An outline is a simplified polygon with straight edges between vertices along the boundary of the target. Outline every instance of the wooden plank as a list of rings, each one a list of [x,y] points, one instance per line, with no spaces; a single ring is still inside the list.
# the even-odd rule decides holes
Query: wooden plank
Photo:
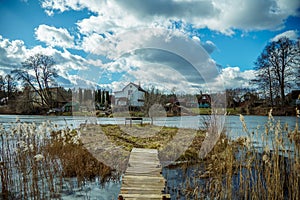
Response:
[[[135,175],[137,176],[131,175],[127,175],[121,180],[131,179],[140,180],[138,179],[147,180],[166,180],[161,176],[143,176]]]
[[[144,199],[157,200],[155,199],[160,200],[168,200],[170,199],[170,195],[169,194],[153,195],[149,196],[148,194],[143,195],[139,195],[135,194],[135,195],[128,194],[124,194],[124,197],[123,195],[121,199],[119,195],[119,200],[137,200]]]
[[[122,179],[122,185],[121,190],[119,195],[119,199],[123,199],[127,200],[132,199],[170,199],[168,194],[162,194],[165,190],[165,186],[166,182],[164,178],[161,174],[161,166],[160,162],[158,158],[158,151],[155,149],[151,149],[133,148],[131,152],[128,164],[128,167]]]
[[[159,183],[143,182],[124,182],[123,181],[122,186],[127,187],[140,187],[142,188],[150,186],[148,187],[151,188],[156,189],[159,188],[162,192],[164,189],[165,184],[163,183]],[[152,184],[151,185],[151,186],[148,185]]]
[[[134,152],[138,152],[149,153],[158,154],[158,153],[157,149],[153,149],[139,148],[133,148],[131,152],[133,153]]]
[[[141,188],[143,187],[122,187],[121,189],[121,193],[124,194],[140,194],[138,193],[147,194],[159,194],[161,195],[162,193],[161,188],[155,188],[157,189],[147,187]]]
[[[147,188],[150,190],[151,189],[155,190],[160,189],[160,191],[163,191],[164,190],[164,186],[166,185],[162,184],[152,184],[151,187],[149,183],[144,184],[146,183],[142,184],[129,184],[125,183],[123,184],[122,185],[122,189],[123,187],[126,188],[136,188],[138,187],[142,189]]]

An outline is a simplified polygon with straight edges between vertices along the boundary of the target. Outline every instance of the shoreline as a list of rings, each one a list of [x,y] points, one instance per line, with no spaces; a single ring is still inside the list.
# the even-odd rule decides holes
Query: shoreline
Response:
[[[125,115],[123,116],[119,116],[115,117],[111,116],[97,116],[96,113],[90,113],[90,112],[78,114],[55,114],[43,114],[39,113],[35,114],[27,114],[11,112],[0,112],[0,115],[11,115],[24,116],[28,115],[33,116],[75,116],[88,117],[107,118],[116,118],[129,117]],[[268,114],[257,114],[249,113],[251,114],[243,113],[233,113],[235,114],[230,113],[226,113],[226,116],[238,116],[241,114],[245,116],[268,116]],[[164,117],[170,118],[174,117],[193,116],[208,116],[213,114],[204,113],[200,114],[196,114],[190,115],[186,114],[178,115],[168,115]],[[288,115],[272,114],[273,116],[284,117],[296,117],[296,111],[295,114],[291,115]],[[150,118],[150,117],[143,116],[139,116],[139,117]],[[131,116],[134,117],[136,116]]]
[[[53,113],[48,114],[45,109],[33,110],[27,113],[22,113],[18,112],[7,106],[0,106],[0,115],[19,115],[56,116],[90,116],[105,117],[110,118],[114,116],[112,115],[124,116],[128,117],[128,114],[133,117],[146,117],[144,111],[134,111],[114,112],[113,110],[109,112],[107,111],[94,110],[90,111],[61,112]],[[246,107],[226,108],[226,115],[241,115],[239,114],[250,116],[268,116],[269,111],[272,109],[272,116],[296,116],[296,110],[297,106],[288,106],[282,107],[276,106],[278,107],[254,107],[252,108]],[[183,107],[180,113],[176,114],[168,112],[165,113],[166,117],[190,116],[203,115],[211,115],[211,108],[187,108]],[[213,108],[217,110],[220,109],[225,109],[223,108]]]

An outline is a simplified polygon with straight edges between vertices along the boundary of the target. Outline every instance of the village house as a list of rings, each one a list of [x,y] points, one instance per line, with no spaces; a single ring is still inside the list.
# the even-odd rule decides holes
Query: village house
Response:
[[[48,112],[48,113],[55,112],[68,111],[70,112],[73,106],[73,111],[76,110],[78,110],[76,105],[74,108],[73,102],[72,104],[71,108],[69,103],[72,102],[72,92],[71,90],[65,90],[64,88],[60,87],[52,87],[54,88],[49,88],[49,91],[51,94],[52,99],[47,99],[51,104],[52,105],[48,105],[50,109]],[[41,97],[36,91],[30,90],[30,94],[28,95],[33,104],[34,107],[38,107],[42,105],[42,99]]]
[[[121,91],[115,91],[114,94],[114,102],[115,106],[123,106],[136,107],[140,107],[144,106],[145,95],[146,91],[145,90],[140,87],[142,86],[130,82],[129,84],[124,87]]]
[[[201,94],[198,98],[198,102],[199,108],[210,108],[211,106],[211,96],[208,94]]]

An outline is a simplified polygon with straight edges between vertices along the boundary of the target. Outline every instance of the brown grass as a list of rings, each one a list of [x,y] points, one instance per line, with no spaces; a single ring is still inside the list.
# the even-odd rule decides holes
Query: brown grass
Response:
[[[1,195],[2,199],[42,199],[59,198],[63,183],[65,177],[76,177],[79,184],[86,180],[96,177],[101,177],[103,181],[111,174],[111,169],[94,158],[84,147],[80,141],[79,136],[79,132],[68,128],[60,130],[48,121],[37,127],[34,123],[28,124],[17,121],[9,130],[3,128],[5,127],[0,127],[0,144],[1,158],[0,167],[1,171],[0,175],[1,181]]]

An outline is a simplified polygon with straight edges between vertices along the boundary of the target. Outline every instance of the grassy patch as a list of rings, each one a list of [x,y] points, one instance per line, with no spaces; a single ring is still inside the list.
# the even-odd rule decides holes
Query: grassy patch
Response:
[[[147,148],[158,149],[164,146],[167,142],[171,140],[173,136],[177,133],[177,128],[163,127],[158,127],[148,126],[148,129],[144,127],[138,131],[142,132],[143,131],[145,132],[143,135],[148,137],[140,137],[131,135],[123,131],[119,125],[102,125],[102,129],[109,139],[118,146],[121,146],[128,151],[131,151],[133,147],[140,148]],[[151,136],[146,136],[149,135],[146,131],[150,131],[157,132],[156,134]],[[138,129],[139,125],[133,125],[132,130],[135,129],[133,128]]]
[[[105,134],[115,145],[123,147],[125,150],[130,151],[134,148],[145,148],[160,149],[164,148],[169,141],[178,133],[178,128],[172,127],[161,127],[147,125],[149,126],[142,128],[138,125],[133,125],[133,127],[126,130],[124,127],[117,125],[101,125],[102,130]],[[225,161],[226,157],[226,151],[235,149],[239,146],[239,142],[230,142],[224,134],[221,135],[213,149],[206,157],[205,160],[199,159],[198,155],[205,137],[205,131],[198,130],[191,144],[187,149],[176,161],[187,161],[191,163],[199,162],[203,162],[212,163],[217,158]],[[142,135],[151,135],[146,132],[155,132],[155,135],[145,137],[135,136],[132,134],[125,133],[128,131],[132,132],[136,131],[143,132]],[[192,131],[187,129],[186,131]]]

